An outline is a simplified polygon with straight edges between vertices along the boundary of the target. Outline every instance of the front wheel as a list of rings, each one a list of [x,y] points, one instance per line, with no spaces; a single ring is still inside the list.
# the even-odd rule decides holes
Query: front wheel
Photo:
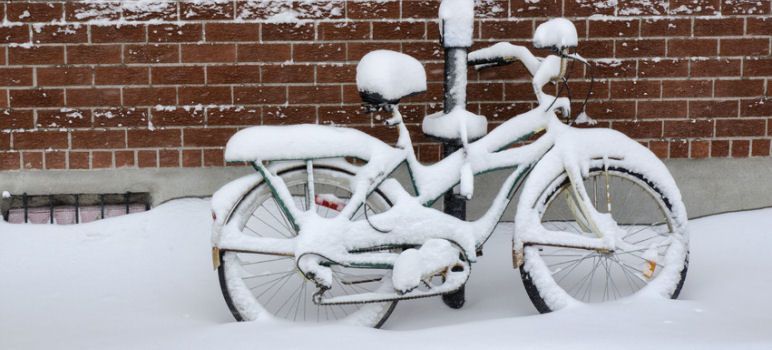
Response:
[[[611,215],[619,229],[617,249],[613,251],[601,251],[553,246],[527,245],[523,248],[521,276],[528,295],[535,306],[542,313],[553,311],[575,302],[594,303],[620,299],[649,290],[673,298],[677,297],[685,280],[688,264],[688,245],[684,225],[679,224],[674,209],[674,205],[682,206],[679,198],[670,198],[644,174],[624,164],[606,165],[601,161],[592,166],[582,180],[589,200],[598,212]],[[531,212],[545,229],[566,232],[589,237],[597,237],[580,216],[567,173],[551,174],[553,179],[537,196]]]

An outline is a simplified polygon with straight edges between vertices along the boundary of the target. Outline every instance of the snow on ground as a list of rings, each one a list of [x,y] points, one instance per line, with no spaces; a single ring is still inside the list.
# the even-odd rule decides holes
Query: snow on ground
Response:
[[[150,211],[76,226],[20,225],[0,224],[0,349],[209,349],[214,348],[317,349],[470,348],[478,349],[499,348],[614,348],[743,349],[772,347],[772,303],[767,296],[772,288],[772,253],[772,209],[720,215],[692,221],[692,252],[690,269],[681,300],[631,300],[605,305],[583,306],[538,316],[522,288],[518,275],[511,267],[511,225],[502,224],[486,247],[485,254],[475,266],[467,290],[467,303],[462,310],[447,309],[438,297],[400,303],[383,330],[334,326],[303,326],[279,323],[238,323],[233,320],[221,296],[215,272],[211,268],[209,239],[210,217],[208,200],[177,200]]]

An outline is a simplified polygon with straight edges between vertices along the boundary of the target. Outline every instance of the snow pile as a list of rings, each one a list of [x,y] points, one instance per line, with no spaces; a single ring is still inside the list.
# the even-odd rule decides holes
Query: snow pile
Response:
[[[452,247],[450,243],[446,240],[438,239],[429,239],[418,249],[408,249],[401,253],[394,264],[392,279],[393,285],[396,290],[403,292],[407,292],[417,287],[423,278],[432,276],[456,263],[460,252]]]
[[[575,26],[568,20],[564,18],[555,18],[539,25],[533,35],[533,43],[536,48],[544,48],[555,47],[559,48],[570,47],[576,47],[578,44],[578,36]]]
[[[449,113],[439,112],[426,116],[423,120],[422,127],[422,131],[427,134],[437,137],[449,139],[460,138],[464,132],[469,139],[477,139],[483,136],[487,133],[487,120],[484,116],[478,115],[468,111],[462,107],[457,107]]]
[[[444,47],[468,47],[472,46],[473,29],[474,21],[474,0],[442,0],[439,8],[440,28]]]
[[[360,92],[377,94],[389,101],[396,101],[406,96],[426,91],[426,73],[420,62],[411,56],[390,50],[376,50],[365,55],[357,65],[356,83]]]
[[[0,221],[0,274],[5,288],[0,288],[0,349],[173,349],[254,348],[256,344],[270,349],[309,348],[362,349],[362,343],[373,349],[411,348],[419,344],[422,349],[511,348],[513,343],[523,348],[554,349],[597,349],[601,348],[654,349],[770,349],[772,337],[768,329],[772,321],[772,306],[766,292],[772,288],[772,279],[767,270],[772,263],[768,250],[772,243],[772,209],[719,215],[690,221],[693,232],[691,266],[680,300],[637,298],[602,305],[580,306],[545,315],[537,315],[519,281],[519,273],[511,268],[511,224],[500,225],[467,283],[467,302],[463,309],[452,311],[435,298],[400,302],[383,330],[342,326],[309,326],[276,322],[235,323],[224,303],[210,257],[209,202],[202,200],[181,200],[165,204],[148,212],[79,225],[10,225]],[[736,233],[728,240],[727,231]]]

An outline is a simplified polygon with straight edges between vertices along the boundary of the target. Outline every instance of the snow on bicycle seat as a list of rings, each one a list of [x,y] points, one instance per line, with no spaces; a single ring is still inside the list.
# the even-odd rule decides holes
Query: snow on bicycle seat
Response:
[[[395,105],[403,98],[421,93],[426,91],[426,76],[425,71],[421,63],[411,56],[390,50],[375,50],[365,55],[360,61],[357,66],[356,81],[359,92],[364,102],[373,105]]]
[[[283,126],[254,126],[239,131],[231,137],[226,146],[225,157],[226,161],[260,161],[327,158],[350,156],[368,161],[377,155],[389,157],[398,151],[382,141],[356,129],[312,124],[300,124]]]
[[[572,22],[564,18],[554,18],[539,25],[534,33],[533,40],[534,47],[539,48],[561,48],[576,47],[578,44],[578,38],[577,31]]]

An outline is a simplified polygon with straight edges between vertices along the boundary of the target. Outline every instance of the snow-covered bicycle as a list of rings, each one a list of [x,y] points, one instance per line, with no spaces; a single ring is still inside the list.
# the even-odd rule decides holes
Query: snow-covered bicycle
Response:
[[[519,269],[527,292],[539,312],[547,312],[584,302],[599,302],[643,294],[677,298],[688,267],[687,217],[678,188],[663,163],[648,149],[620,133],[606,129],[578,129],[562,123],[555,112],[570,116],[570,100],[543,93],[543,86],[551,82],[564,83],[570,60],[587,63],[571,50],[578,42],[575,28],[568,20],[556,19],[541,24],[534,33],[534,46],[554,49],[554,55],[538,59],[524,47],[502,43],[467,54],[465,48],[471,46],[472,0],[444,0],[440,8],[448,76],[445,111],[424,118],[423,132],[436,137],[460,139],[461,148],[433,165],[420,164],[398,107],[400,99],[426,90],[425,71],[419,62],[406,55],[381,49],[365,56],[357,66],[357,86],[368,107],[388,110],[392,117],[385,122],[400,131],[395,147],[354,129],[318,125],[258,126],[241,130],[227,142],[226,159],[251,162],[258,173],[232,181],[214,195],[213,257],[227,305],[238,320],[275,319],[316,322],[335,321],[378,327],[388,318],[398,301],[457,293],[464,287],[475,262],[515,193],[519,192],[512,250],[514,267]],[[467,63],[479,66],[506,64],[520,60],[531,73],[539,105],[487,132],[487,120],[464,109]],[[510,172],[486,212],[476,220],[461,220],[431,207],[448,190],[471,199],[476,175],[508,168]],[[407,189],[390,176],[404,163],[409,171],[413,188]],[[531,142],[515,147],[511,145],[530,138]]]

